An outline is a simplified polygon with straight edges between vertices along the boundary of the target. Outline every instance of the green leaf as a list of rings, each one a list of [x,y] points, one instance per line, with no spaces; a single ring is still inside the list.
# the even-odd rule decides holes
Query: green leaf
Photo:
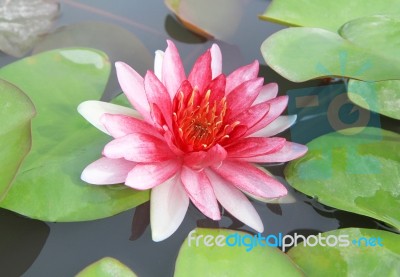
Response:
[[[385,80],[400,79],[400,60],[399,56],[394,56],[388,57],[356,45],[344,39],[337,34],[323,29],[313,28],[288,28],[274,34],[265,40],[261,47],[261,51],[265,60],[269,66],[284,77],[295,82],[300,82],[316,78],[327,76],[342,76],[367,81],[380,81]]]
[[[119,261],[110,257],[106,257],[90,265],[76,275],[76,277],[115,277],[119,276],[128,277],[136,277],[137,275],[133,272],[125,265]]]
[[[31,146],[31,120],[35,114],[35,108],[31,101],[20,89],[6,81],[0,80],[0,158],[0,201],[3,199],[10,187],[16,173],[26,155],[29,151]]]
[[[261,276],[265,277],[270,276],[304,276],[301,272],[285,254],[275,247],[265,246],[256,246],[248,252],[246,249],[251,249],[243,245],[241,246],[217,246],[216,242],[218,235],[225,244],[225,240],[222,236],[227,237],[230,235],[235,236],[235,234],[243,238],[247,238],[247,244],[253,236],[244,232],[221,229],[207,229],[197,228],[191,232],[181,247],[176,263],[174,277],[187,276],[199,276],[203,277],[210,276],[214,277],[223,276]],[[205,238],[208,243],[212,242],[213,246],[206,246]]]
[[[295,262],[299,266],[303,269],[307,276],[339,276],[390,276],[394,277],[399,275],[400,269],[400,236],[389,232],[379,230],[367,229],[349,228],[336,230],[324,233],[321,236],[324,244],[327,243],[326,237],[331,245],[334,245],[335,239],[342,239],[334,246],[325,246],[317,245],[312,247],[309,245],[304,247],[304,243],[300,243],[289,251],[288,254]],[[343,241],[347,241],[348,247]],[[314,238],[311,243],[314,243]],[[378,242],[382,245],[381,247]]]
[[[29,57],[0,69],[0,77],[5,79],[17,85],[29,95],[37,109],[37,116],[32,123],[32,134],[33,144],[32,149],[24,162],[8,195],[0,204],[2,207],[33,218],[49,221],[80,221],[101,218],[113,215],[145,202],[149,199],[148,191],[139,192],[120,185],[114,186],[98,186],[90,185],[80,180],[80,174],[86,166],[101,156],[101,151],[105,144],[110,138],[89,124],[76,111],[77,106],[83,101],[91,99],[98,99],[102,93],[110,71],[110,65],[105,54],[97,50],[83,49],[76,48],[56,50]]]
[[[400,2],[395,0],[368,1],[362,0],[337,0],[333,1],[329,0],[273,0],[264,14],[260,16],[261,19],[294,26],[318,27],[335,32],[345,23],[354,19],[375,14],[387,14],[398,15],[400,12]]]
[[[400,80],[385,81],[379,82],[365,82],[354,80],[350,80],[348,87],[348,96],[351,101],[359,106],[364,108],[384,115],[390,117],[400,120]]]
[[[368,127],[363,127],[347,129],[321,136],[307,144],[309,150],[305,156],[289,163],[285,170],[285,175],[289,184],[301,192],[316,198],[321,203],[340,209],[372,217],[385,222],[400,230],[400,188],[399,184],[400,176],[400,154],[398,150],[400,135],[392,132],[376,128]]]

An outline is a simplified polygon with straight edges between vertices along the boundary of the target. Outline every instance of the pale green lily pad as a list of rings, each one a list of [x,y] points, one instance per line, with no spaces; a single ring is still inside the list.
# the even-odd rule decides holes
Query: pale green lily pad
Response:
[[[291,249],[288,254],[303,270],[307,276],[330,276],[334,277],[349,276],[389,276],[393,277],[398,276],[400,269],[400,235],[384,231],[369,229],[348,228],[331,231],[321,234],[323,242],[326,246],[304,246],[304,243],[299,242],[297,246]],[[334,246],[327,246],[327,237],[331,245],[335,244],[335,237],[342,240]],[[316,240],[310,240],[312,244]]]
[[[29,151],[31,146],[31,120],[35,114],[35,109],[33,104],[31,101],[20,89],[6,81],[0,80],[0,158],[0,201],[3,199],[10,187],[16,173],[26,155]]]
[[[106,257],[90,265],[76,275],[76,277],[115,277],[119,276],[128,277],[136,277],[137,275],[133,272],[125,265],[119,261],[110,257]]]
[[[110,70],[110,64],[105,54],[97,50],[76,48],[51,51],[27,58],[0,69],[0,77],[14,83],[27,93],[37,108],[37,116],[32,123],[32,135],[33,143],[32,150],[26,158],[6,198],[1,202],[0,206],[32,218],[49,221],[81,221],[107,217],[136,206],[148,200],[150,195],[147,191],[139,192],[120,185],[114,186],[98,186],[90,185],[80,180],[80,175],[83,169],[89,164],[100,157],[102,149],[110,137],[104,134],[88,123],[78,113],[76,109],[79,104],[86,100],[100,98],[105,86]]]
[[[347,129],[321,136],[307,144],[309,150],[305,156],[289,163],[285,170],[286,179],[291,186],[303,193],[316,198],[320,202],[326,205],[351,212],[372,217],[385,222],[400,230],[400,188],[399,184],[400,176],[400,156],[399,147],[400,135],[395,133],[377,128],[368,127],[360,128]]]
[[[326,29],[335,32],[345,23],[351,20],[362,17],[377,14],[387,14],[396,15],[400,14],[400,2],[395,0],[368,1],[362,0],[337,0],[333,1],[329,0],[273,0],[264,14],[260,16],[261,19],[293,26],[318,27]]]
[[[348,87],[348,96],[351,101],[359,106],[364,108],[384,115],[390,117],[400,120],[400,80],[385,81],[379,82],[365,82],[354,80],[350,80]]]
[[[248,252],[245,246],[229,246],[225,244],[224,246],[216,246],[218,240],[225,242],[222,236],[228,237],[230,235],[252,236],[252,235],[243,232],[223,229],[209,229],[197,228],[189,234],[188,238],[184,241],[179,253],[176,263],[174,277],[183,277],[190,276],[195,277],[199,276],[204,277],[208,276],[212,277],[225,276],[258,276],[262,277],[273,276],[304,276],[298,268],[286,255],[275,247],[265,246],[256,246]],[[213,242],[213,246],[206,246],[204,242],[206,236],[209,245]],[[232,239],[229,243],[233,243]]]
[[[396,79],[400,79],[400,58],[396,56],[390,58],[375,52],[356,45],[344,39],[337,34],[323,29],[315,28],[307,28],[287,28],[272,35],[264,41],[261,47],[261,51],[265,60],[269,66],[285,78],[295,82],[301,82],[316,78],[327,76],[342,76],[367,81],[379,81]]]

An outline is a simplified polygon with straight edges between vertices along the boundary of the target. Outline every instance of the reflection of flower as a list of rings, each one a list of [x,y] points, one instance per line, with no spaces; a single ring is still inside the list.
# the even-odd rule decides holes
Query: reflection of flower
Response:
[[[286,195],[286,188],[263,170],[251,163],[285,162],[299,157],[308,150],[305,146],[289,142],[282,138],[269,138],[289,127],[296,117],[279,116],[287,106],[287,96],[277,97],[277,84],[263,85],[263,78],[257,78],[259,66],[257,61],[236,70],[227,76],[221,74],[222,60],[219,47],[214,45],[198,58],[190,74],[186,77],[180,57],[174,44],[169,41],[165,53],[157,50],[154,72],[148,71],[144,79],[134,70],[122,62],[116,62],[118,79],[126,96],[137,111],[112,104],[96,101],[83,102],[77,109],[91,124],[115,138],[103,149],[103,157],[86,167],[82,174],[82,179],[89,183],[101,185],[123,183],[128,186],[140,190],[151,189],[151,223],[153,240],[160,241],[170,236],[180,225],[188,208],[189,200],[205,215],[217,221],[221,216],[217,201],[234,216],[259,232],[263,232],[263,225],[257,212],[242,192],[258,199],[274,198]]]

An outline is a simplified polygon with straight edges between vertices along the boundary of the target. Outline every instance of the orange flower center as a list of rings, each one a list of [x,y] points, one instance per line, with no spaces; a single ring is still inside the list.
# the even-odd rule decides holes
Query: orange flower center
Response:
[[[196,100],[199,96],[199,92],[195,87],[186,103],[183,92],[181,90],[177,95],[178,104],[173,114],[174,123],[184,147],[186,151],[198,151],[208,149],[225,139],[229,138],[229,134],[240,122],[235,122],[231,124],[224,124],[224,120],[227,110],[227,104],[225,96],[219,101],[214,101],[210,103],[211,90],[208,90],[200,103],[196,104]]]

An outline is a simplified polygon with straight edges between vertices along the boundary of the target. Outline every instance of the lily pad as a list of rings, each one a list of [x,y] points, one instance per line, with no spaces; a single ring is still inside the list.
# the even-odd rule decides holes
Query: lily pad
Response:
[[[27,53],[41,37],[50,30],[54,20],[59,14],[59,5],[58,1],[52,0],[32,0],[28,1],[24,0],[0,0],[0,50],[12,56],[20,57]]]
[[[289,251],[288,255],[300,266],[307,276],[398,276],[400,269],[400,235],[384,231],[369,229],[348,228],[331,231],[321,234],[324,246],[319,245],[313,246],[304,246],[304,243],[300,243]],[[341,239],[335,243],[335,239]],[[314,239],[310,242],[314,245]],[[332,246],[326,244],[329,242]]]
[[[398,150],[400,138],[398,134],[377,128],[367,127],[360,127],[346,129],[319,137],[307,144],[309,150],[305,156],[289,163],[284,172],[287,180],[290,185],[301,192],[315,198],[323,204],[339,209],[372,217],[400,229],[400,188],[399,184],[400,176],[400,154]]]
[[[348,95],[350,100],[359,106],[364,108],[384,115],[390,117],[400,120],[400,80],[385,81],[379,82],[365,82],[354,80],[350,80],[348,87]]]
[[[367,81],[378,81],[400,79],[400,60],[399,56],[394,56],[388,57],[374,51],[354,44],[348,41],[337,34],[323,29],[315,28],[290,28],[282,30],[272,35],[264,41],[261,47],[261,51],[265,60],[269,66],[285,78],[295,82],[301,82],[312,79],[327,76],[343,76],[355,79]]]
[[[76,275],[76,277],[114,277],[118,276],[131,277],[136,277],[137,275],[133,272],[125,265],[119,261],[110,257],[106,257],[90,265]]]
[[[223,276],[261,276],[265,277],[270,276],[303,276],[302,272],[296,266],[283,252],[274,247],[258,245],[248,251],[249,246],[228,246],[225,239],[229,236],[241,236],[241,239],[245,238],[246,242],[250,244],[250,238],[255,239],[252,235],[242,232],[223,229],[209,229],[197,228],[191,232],[184,242],[180,250],[176,263],[174,277],[187,276],[199,276],[203,277],[210,276],[214,277]],[[233,245],[233,237],[229,243]],[[225,244],[222,246],[217,246],[218,242],[220,245]]]
[[[16,173],[21,163],[30,149],[31,145],[31,120],[35,114],[35,108],[31,101],[20,89],[6,81],[0,79],[0,126],[1,124],[0,134],[0,201],[3,199],[10,187]]]
[[[149,199],[149,193],[145,191],[139,192],[120,185],[114,186],[95,186],[87,184],[80,180],[80,175],[85,166],[97,159],[101,155],[101,151],[106,142],[110,140],[108,136],[100,132],[79,115],[76,109],[81,102],[91,99],[98,99],[103,92],[110,70],[110,64],[104,53],[92,49],[72,48],[51,51],[27,58],[0,69],[0,77],[18,86],[27,93],[37,108],[37,116],[32,123],[32,149],[21,167],[12,187],[0,206],[32,218],[48,221],[80,221],[101,218],[113,215],[145,202]]]
[[[335,32],[345,23],[351,20],[358,18],[375,14],[387,14],[398,15],[400,12],[400,2],[396,0],[392,0],[370,1],[366,4],[365,0],[355,0],[351,1],[345,0],[337,0],[333,1],[329,0],[273,0],[264,14],[260,16],[261,19],[293,26],[318,27]]]

